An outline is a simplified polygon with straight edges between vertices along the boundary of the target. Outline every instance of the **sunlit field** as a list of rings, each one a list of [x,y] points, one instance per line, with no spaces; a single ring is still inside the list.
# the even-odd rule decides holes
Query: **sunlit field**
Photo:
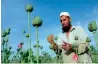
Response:
[[[50,5],[54,7],[55,7],[56,4],[54,5],[52,1],[52,0],[50,1],[52,2],[48,1],[53,4],[49,4],[45,1],[48,5],[46,6],[45,2],[41,7],[40,2],[38,2],[34,0],[34,4],[29,0],[25,2],[24,2],[25,0],[20,1],[20,0],[16,2],[17,3],[13,5],[13,8],[11,4],[11,3],[15,3],[14,1],[10,2],[8,2],[5,0],[1,2],[2,8],[1,12],[2,17],[1,24],[2,22],[1,29],[1,63],[35,63],[62,63],[62,59],[61,55],[58,51],[54,51],[53,49],[53,45],[50,44],[47,40],[48,35],[53,34],[54,36],[54,38],[53,39],[55,43],[57,43],[58,38],[57,34],[59,30],[57,30],[56,29],[52,27],[57,27],[57,29],[58,29],[60,29],[60,26],[59,28],[56,26],[59,26],[60,22],[59,20],[57,21],[55,21],[54,17],[59,18],[59,14],[58,12],[58,17],[53,10],[54,10],[52,7],[49,7]],[[90,20],[90,18],[88,19],[91,21],[87,21],[87,23],[84,28],[85,31],[87,31],[88,36],[85,41],[85,42],[89,43],[89,52],[91,56],[92,62],[94,63],[98,63],[98,20],[93,19],[94,20]],[[18,28],[19,31],[13,32],[13,29],[18,27]],[[79,26],[83,26],[85,25],[81,25],[86,23],[86,22],[84,23],[83,24],[81,20]],[[74,38],[77,43],[78,38],[77,36]],[[52,11],[51,14],[53,11],[53,14],[49,15],[50,12],[48,11]],[[14,10],[7,10],[11,8]],[[44,40],[45,38],[45,41],[44,42],[40,40]],[[61,11],[65,11],[61,9],[59,12]],[[14,8],[14,6],[19,6],[17,7]],[[17,8],[19,8],[20,6],[21,10]],[[48,6],[49,8],[51,10],[48,10]],[[13,12],[16,10],[17,10],[17,12]],[[98,9],[98,5],[97,4],[97,9]],[[98,10],[97,11],[97,16],[98,14]],[[57,22],[58,22],[58,24],[54,23]],[[74,21],[73,24],[76,24]],[[69,12],[73,12],[71,11],[69,10]],[[43,14],[47,14],[46,16]],[[19,2],[20,4],[20,5],[18,4]],[[45,10],[44,7],[45,7],[46,7]],[[58,11],[57,9],[55,10],[57,11]],[[76,19],[73,15],[72,17],[74,17]],[[80,17],[83,18],[83,17],[84,16]],[[12,21],[12,22],[9,21],[13,20]],[[11,0],[7,0],[9,1]],[[54,2],[56,2],[55,0]],[[7,7],[8,5],[9,7]],[[43,8],[44,10],[43,12]],[[47,19],[46,17],[47,15]],[[98,17],[96,18],[98,19]],[[86,26],[86,30],[85,28]],[[42,4],[42,1],[41,3]],[[57,5],[56,7],[57,8]],[[65,10],[66,12],[66,9]],[[17,21],[14,21],[15,20]],[[32,39],[33,38],[35,39]]]

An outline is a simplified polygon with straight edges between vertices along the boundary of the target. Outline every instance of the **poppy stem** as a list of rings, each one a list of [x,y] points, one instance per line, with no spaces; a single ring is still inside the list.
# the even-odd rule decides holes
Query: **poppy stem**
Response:
[[[27,51],[29,50],[28,46],[29,48],[29,41],[27,36]],[[28,56],[28,60],[29,62],[29,58]]]
[[[31,53],[30,52],[31,52],[30,48],[31,50],[31,40],[30,29],[30,12],[28,12],[28,27],[29,37],[29,61],[30,59]]]
[[[21,64],[22,62],[22,55],[21,57]],[[22,49],[21,47],[21,51],[22,53]]]
[[[41,57],[42,55],[42,48],[41,50]]]
[[[28,44],[29,44],[28,40],[28,36],[27,39],[27,51],[29,46]]]
[[[51,58],[52,56],[52,49],[51,51]]]
[[[94,38],[96,43],[97,51],[98,49],[98,32],[97,31],[93,31]]]
[[[6,45],[8,49],[8,42],[6,42]],[[9,40],[8,34],[7,36],[8,40]]]
[[[39,49],[38,44],[39,46],[38,42],[39,44],[38,39],[38,27],[36,27],[36,39],[37,49],[36,53],[37,63],[39,63]]]
[[[25,44],[24,40],[25,40],[24,36],[25,38],[25,33],[23,33],[23,41]]]
[[[3,45],[3,64],[4,62],[5,53],[4,50],[4,43]],[[4,41],[4,38],[3,39]]]
[[[36,55],[36,47],[35,49],[35,57]]]

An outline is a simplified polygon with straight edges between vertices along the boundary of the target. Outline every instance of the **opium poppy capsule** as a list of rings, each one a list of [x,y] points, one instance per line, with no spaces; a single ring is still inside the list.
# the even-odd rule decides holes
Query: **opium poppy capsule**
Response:
[[[40,46],[40,49],[43,49],[43,46]]]
[[[5,44],[5,40],[3,38],[2,43],[3,46]]]
[[[27,4],[25,8],[27,12],[32,12],[33,10],[33,6],[29,4],[28,6]]]
[[[23,33],[26,33],[25,29],[24,31],[23,29]]]
[[[56,36],[53,38],[56,40],[58,40],[58,37]]]
[[[26,34],[27,39],[29,36],[29,34]]]
[[[17,50],[19,53],[20,49],[20,48],[18,48]]]
[[[95,21],[93,21],[89,23],[88,26],[89,31],[92,32],[97,30],[97,25]]]
[[[47,55],[47,53],[45,52],[41,52],[44,54],[42,55]]]
[[[40,47],[39,43],[38,46],[37,44],[38,48]]]
[[[1,36],[4,37],[6,36],[6,32],[7,31],[3,30]]]
[[[74,36],[76,37],[73,39],[78,40],[78,36]]]
[[[51,49],[53,49],[53,45],[51,43],[49,47]]]
[[[12,49],[11,45],[10,47],[9,45],[9,49]]]
[[[10,31],[12,29],[9,28],[6,30]]]
[[[21,42],[20,45],[23,45],[25,43]]]
[[[5,42],[8,42],[8,37],[6,37],[5,40]]]
[[[6,47],[4,50],[6,53],[8,51]]]
[[[9,35],[10,33],[10,31],[6,30],[6,35]]]
[[[23,55],[23,52],[21,50],[20,55]]]
[[[36,48],[36,44],[34,44],[33,47]]]
[[[42,21],[40,17],[38,16],[34,17],[34,18],[32,22],[32,25],[35,27],[40,27],[42,25]]]
[[[86,42],[91,42],[91,40],[88,36],[86,39]]]

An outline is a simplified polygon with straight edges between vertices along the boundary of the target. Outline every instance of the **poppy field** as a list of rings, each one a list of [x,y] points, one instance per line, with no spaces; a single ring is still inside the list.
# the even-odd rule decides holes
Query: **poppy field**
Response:
[[[30,21],[30,15],[33,10],[33,6],[31,5],[27,5],[25,8],[26,11],[28,15],[28,33],[26,33],[25,29],[23,32],[25,38],[26,36],[27,43],[23,43],[25,42],[24,41],[20,42],[18,46],[17,45],[17,50],[16,52],[12,51],[13,46],[10,46],[9,43],[9,39],[11,40],[9,37],[11,33],[11,28],[8,28],[5,30],[0,31],[2,32],[1,35],[1,41],[2,39],[1,44],[1,62],[4,63],[62,63],[61,54],[57,53],[57,51],[53,51],[52,48],[53,50],[53,46],[51,45],[50,44],[49,48],[51,51],[49,54],[47,51],[43,51],[43,46],[39,44],[38,35],[38,28],[42,26],[43,23],[41,18],[38,16],[34,17],[33,22],[32,20],[32,25],[35,29],[36,27],[36,37],[35,35],[36,39],[36,45],[35,43],[32,47],[31,41],[31,36]],[[91,45],[89,45],[89,48],[93,63],[98,63],[98,24],[97,26],[96,21],[93,21],[88,24],[88,28],[89,32],[91,32],[93,35],[94,40],[95,38],[96,47]],[[92,41],[91,38],[88,37],[86,40],[86,42],[90,42],[89,43]],[[24,44],[25,44],[26,44],[27,47],[26,48],[28,49],[24,50],[23,49]],[[55,54],[54,58],[51,54],[51,52],[54,52]],[[57,40],[58,38],[56,35],[54,39]],[[75,40],[78,40],[78,37],[75,37]],[[35,49],[30,48],[33,47]],[[36,52],[36,54],[33,53]],[[40,51],[42,52],[39,52]]]

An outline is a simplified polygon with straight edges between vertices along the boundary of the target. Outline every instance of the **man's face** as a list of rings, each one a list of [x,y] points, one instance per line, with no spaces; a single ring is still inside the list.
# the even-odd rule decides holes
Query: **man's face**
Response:
[[[64,32],[68,32],[68,31],[70,28],[70,18],[67,16],[61,16],[60,19],[62,25],[62,29]]]

